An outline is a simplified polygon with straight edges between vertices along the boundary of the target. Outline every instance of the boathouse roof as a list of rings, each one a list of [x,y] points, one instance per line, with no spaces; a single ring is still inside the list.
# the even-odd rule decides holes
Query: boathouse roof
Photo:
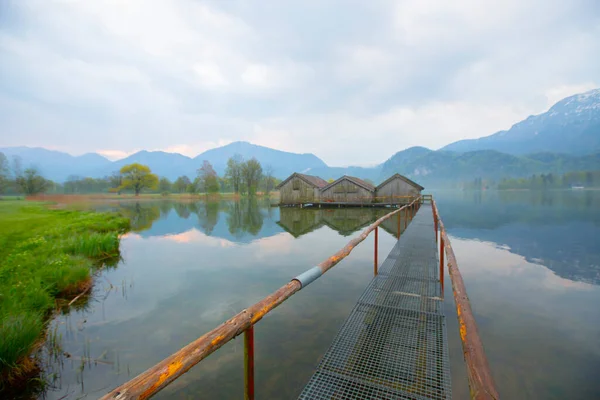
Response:
[[[298,173],[294,173],[280,183],[276,188],[278,189],[285,185],[289,181],[293,178],[297,177],[301,179],[310,185],[317,188],[322,188],[328,185],[326,181],[319,177],[305,174]]]
[[[376,189],[374,185],[359,178],[346,175],[344,175],[335,181],[321,188],[323,191],[328,189],[336,185],[342,181],[344,180],[348,180],[357,185],[371,192],[375,192]]]
[[[398,173],[396,173],[377,186],[377,189],[379,189],[395,179],[398,178],[415,187],[419,189],[420,190],[424,190],[424,187],[423,187],[415,182],[404,176]]]

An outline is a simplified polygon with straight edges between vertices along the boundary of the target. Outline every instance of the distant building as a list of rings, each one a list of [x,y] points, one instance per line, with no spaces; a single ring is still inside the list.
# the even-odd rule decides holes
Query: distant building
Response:
[[[376,201],[380,203],[399,203],[404,198],[419,196],[421,192],[424,188],[420,185],[409,179],[397,173],[392,176],[376,187]]]
[[[316,202],[320,202],[320,189],[327,186],[327,182],[320,177],[297,173],[294,173],[284,180],[276,187],[280,192],[280,200],[281,204],[303,204]]]
[[[372,203],[374,199],[376,190],[375,186],[359,178],[348,176],[344,176],[322,188],[320,194],[321,198],[321,202],[346,203]]]

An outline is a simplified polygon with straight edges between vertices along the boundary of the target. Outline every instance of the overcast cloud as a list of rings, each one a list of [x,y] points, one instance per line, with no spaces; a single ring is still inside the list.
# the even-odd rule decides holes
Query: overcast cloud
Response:
[[[478,0],[350,1],[234,1],[155,0],[34,1],[0,1],[0,146],[40,146],[74,153],[97,152],[115,158],[143,149],[178,152],[193,156],[209,148],[240,140],[294,152],[313,152],[331,165],[368,164],[379,163],[398,151],[416,144],[436,149],[458,139],[480,137],[508,127],[531,114],[541,113],[562,97],[600,86],[600,1],[504,0],[491,2]]]

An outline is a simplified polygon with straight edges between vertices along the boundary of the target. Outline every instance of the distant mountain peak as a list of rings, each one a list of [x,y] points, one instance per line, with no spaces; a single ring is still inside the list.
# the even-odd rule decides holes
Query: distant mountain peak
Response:
[[[102,155],[97,153],[89,152],[90,153],[85,153],[77,157],[80,159],[97,160],[109,161],[107,158]]]
[[[561,100],[551,107],[548,113],[551,117],[563,112],[564,115],[600,112],[600,89],[595,89],[584,93],[573,95]]]
[[[314,154],[310,153],[301,153],[291,152],[284,150],[276,149],[266,146],[253,143],[246,141],[235,141],[223,146],[217,148],[219,149],[228,148],[236,148],[245,149],[258,148],[271,150],[289,154],[311,155],[314,156]],[[214,150],[210,149],[206,151]]]
[[[498,132],[492,135],[476,139],[460,140],[444,147],[441,149],[460,152],[489,149],[516,155],[521,155],[539,152],[558,152],[581,155],[590,154],[600,151],[600,89],[594,89],[589,91],[564,98],[553,105],[548,111],[538,115],[529,116],[524,120],[515,124],[508,130]]]
[[[596,88],[583,93],[577,94],[566,98],[568,99],[573,98],[577,101],[586,101],[590,99],[591,98],[595,98],[596,100],[600,100],[600,88]]]

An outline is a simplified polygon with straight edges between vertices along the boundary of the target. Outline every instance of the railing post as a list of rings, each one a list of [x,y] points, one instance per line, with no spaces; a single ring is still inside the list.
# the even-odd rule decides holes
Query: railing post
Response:
[[[444,240],[442,236],[440,239],[440,251],[439,255],[440,259],[439,271],[440,275],[441,293],[443,298],[444,292],[444,253],[445,251]]]
[[[254,327],[252,324],[249,328],[244,331],[244,364],[245,389],[244,400],[254,400],[254,393],[255,389],[254,384]]]
[[[397,215],[398,219],[397,224],[397,230],[398,232],[397,237],[398,241],[400,237],[401,225],[401,212],[398,212]]]
[[[434,223],[435,241],[438,242],[438,218],[435,209],[435,207],[432,207]]]
[[[374,240],[374,275],[375,277],[378,273],[378,225],[375,229]]]

